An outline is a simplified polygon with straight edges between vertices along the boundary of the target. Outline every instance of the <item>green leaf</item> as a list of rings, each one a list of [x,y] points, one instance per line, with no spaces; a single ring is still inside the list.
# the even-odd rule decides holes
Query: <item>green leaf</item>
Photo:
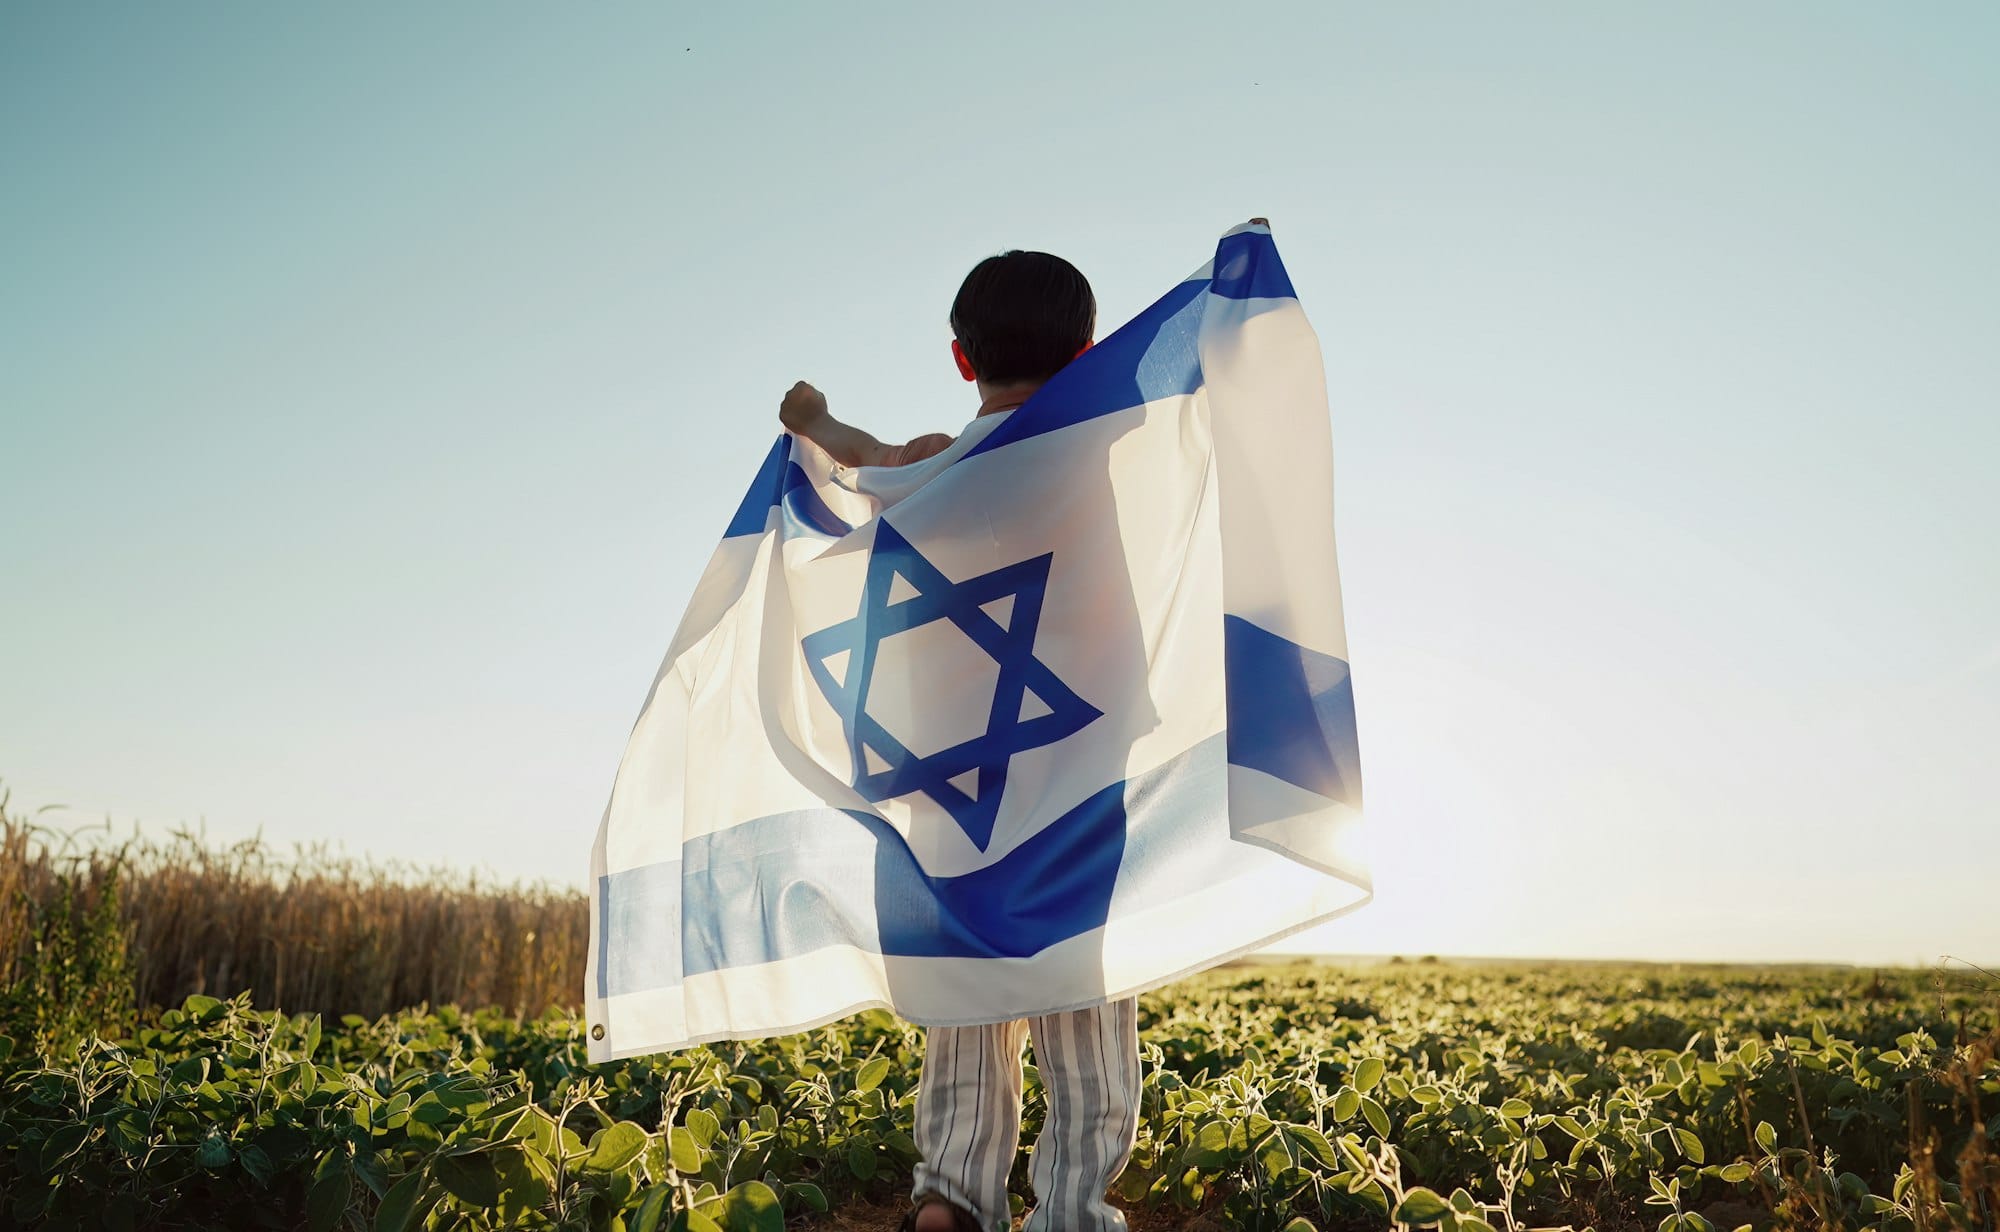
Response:
[[[1275,1131],[1276,1125],[1267,1115],[1253,1111],[1247,1115],[1237,1128],[1232,1129],[1232,1142],[1241,1134],[1245,1139],[1244,1143],[1246,1147],[1258,1145]]]
[[[484,1210],[497,1205],[500,1197],[499,1180],[491,1160],[483,1154],[466,1155],[436,1155],[431,1162],[439,1180],[452,1195],[468,1205]]]
[[[218,998],[199,994],[191,994],[185,1000],[182,1007],[185,1014],[199,1023],[207,1021],[206,1015],[223,1004]]]
[[[1219,1120],[1210,1120],[1200,1125],[1190,1138],[1181,1155],[1182,1165],[1202,1169],[1215,1169],[1228,1165],[1234,1157],[1229,1148],[1229,1125]]]
[[[1280,1232],[1317,1232],[1313,1224],[1302,1216],[1295,1217],[1283,1226]]]
[[[549,1200],[552,1176],[545,1179],[546,1161],[522,1145],[508,1144],[489,1151],[504,1201],[522,1209],[539,1207]]]
[[[1766,1151],[1774,1151],[1776,1142],[1776,1132],[1769,1122],[1760,1121],[1754,1132],[1755,1142]]]
[[[463,1110],[486,1101],[487,1092],[476,1084],[460,1082],[439,1086],[431,1093],[442,1105],[451,1110]]]
[[[387,1172],[381,1157],[373,1152],[366,1152],[356,1156],[353,1161],[353,1169],[357,1177],[378,1201],[385,1195],[388,1188]]]
[[[1389,1218],[1390,1209],[1389,1194],[1381,1182],[1368,1177],[1362,1176],[1358,1185],[1350,1185],[1349,1194],[1359,1201],[1369,1206],[1385,1221]]]
[[[450,1118],[451,1112],[434,1093],[427,1093],[409,1107],[409,1114],[411,1118],[428,1125],[436,1125]]]
[[[413,1171],[391,1186],[383,1198],[375,1219],[375,1232],[405,1232],[415,1211],[423,1179],[421,1171]]]
[[[1724,1181],[1730,1183],[1740,1183],[1749,1179],[1753,1173],[1753,1166],[1747,1163],[1737,1162],[1722,1166],[1718,1175]]]
[[[1172,1185],[1176,1201],[1189,1208],[1199,1207],[1205,1198],[1207,1191],[1198,1168],[1188,1168]]]
[[[92,1128],[87,1122],[76,1121],[57,1128],[42,1142],[39,1168],[45,1172],[54,1172],[59,1164],[82,1147]],[[130,1147],[121,1141],[120,1148],[130,1154],[137,1154],[144,1144],[143,1139],[135,1136]],[[122,1115],[112,1121],[114,1137],[119,1137],[117,1130],[128,1117]],[[136,1114],[139,1110],[133,1109],[131,1113]]]
[[[1339,1122],[1347,1122],[1360,1110],[1361,1094],[1351,1086],[1343,1086],[1336,1095],[1332,1107],[1334,1118]]]
[[[1390,1135],[1390,1123],[1386,1113],[1381,1104],[1371,1097],[1363,1097],[1362,1102],[1363,1115],[1374,1132],[1386,1140]]]
[[[890,1063],[887,1058],[877,1057],[862,1066],[856,1078],[856,1091],[864,1093],[878,1087],[889,1073]]]
[[[645,1148],[647,1136],[644,1130],[632,1122],[620,1121],[596,1133],[591,1140],[591,1154],[581,1164],[585,1169],[603,1172],[616,1171],[638,1156]]]
[[[720,1132],[720,1122],[714,1114],[703,1108],[692,1108],[686,1115],[685,1124],[697,1144],[705,1148],[709,1146]]]
[[[338,1160],[337,1166],[329,1167],[323,1162],[309,1188],[307,1198],[307,1223],[311,1232],[329,1232],[347,1211],[352,1191],[351,1176],[344,1156],[329,1154],[325,1159]]]
[[[1523,1119],[1533,1114],[1533,1107],[1528,1101],[1518,1098],[1509,1098],[1500,1106],[1501,1116],[1516,1119]]]
[[[227,1141],[218,1135],[210,1135],[202,1143],[197,1156],[198,1161],[204,1168],[219,1169],[228,1165],[233,1157],[233,1153]]]
[[[846,1159],[849,1170],[857,1178],[864,1181],[872,1179],[877,1171],[877,1163],[872,1146],[861,1137],[849,1138],[846,1150]]]
[[[141,1155],[150,1144],[150,1130],[145,1112],[137,1107],[124,1107],[114,1114],[104,1123],[109,1138],[120,1151],[128,1155]],[[50,1166],[83,1142],[89,1130],[88,1123],[77,1123],[73,1127],[77,1132],[74,1142],[65,1144],[65,1148],[57,1154],[49,1154],[59,1139],[54,1135],[44,1147],[44,1167]]]
[[[1352,1082],[1354,1089],[1364,1093],[1372,1089],[1382,1078],[1387,1069],[1382,1059],[1370,1057],[1361,1061],[1355,1070]]]
[[[526,1107],[530,1101],[530,1092],[523,1090],[491,1104],[473,1119],[482,1123],[497,1123]],[[522,1136],[519,1118],[513,1124],[511,1136]]]
[[[1286,1174],[1299,1165],[1299,1152],[1287,1134],[1277,1133],[1269,1136],[1253,1149],[1256,1162],[1266,1178],[1277,1178]]]
[[[532,1106],[527,1109],[520,1122],[516,1125],[513,1136],[524,1141],[545,1157],[554,1158],[565,1154],[559,1141],[556,1122],[546,1111],[539,1107]]]
[[[16,1045],[15,1041],[10,1037],[0,1033],[0,1062],[12,1057]]]
[[[724,1195],[720,1204],[721,1223],[725,1232],[784,1232],[784,1220],[781,1203],[776,1193],[765,1182],[752,1180],[737,1185]]]
[[[1450,1205],[1439,1195],[1427,1187],[1418,1186],[1410,1190],[1394,1210],[1393,1219],[1398,1222],[1414,1224],[1431,1224],[1439,1221],[1452,1212]]]
[[[662,1183],[650,1186],[644,1191],[637,1209],[627,1225],[628,1232],[657,1232],[664,1219],[673,1190],[671,1186]]]
[[[676,1126],[671,1129],[669,1136],[669,1160],[676,1171],[690,1176],[700,1173],[703,1161],[703,1153],[690,1132],[684,1127]]]
[[[1287,1124],[1283,1130],[1298,1146],[1301,1150],[1325,1166],[1338,1167],[1341,1161],[1332,1145],[1319,1130],[1309,1125],[1297,1124]]]
[[[1705,1151],[1699,1138],[1693,1131],[1680,1127],[1673,1127],[1670,1132],[1677,1145],[1686,1158],[1698,1166],[1705,1162]]]
[[[670,1228],[670,1232],[724,1232],[723,1228],[708,1215],[699,1211],[684,1211],[677,1214]]]
[[[309,1058],[315,1053],[322,1038],[322,1028],[320,1016],[316,1014],[310,1016],[301,1050],[302,1056]]]
[[[795,1199],[816,1212],[823,1214],[830,1212],[830,1203],[822,1190],[817,1185],[810,1183],[792,1183],[785,1186],[784,1195],[787,1199]]]
[[[1476,1199],[1463,1186],[1455,1189],[1448,1199],[1450,1205],[1454,1211],[1462,1215],[1474,1213],[1477,1209]]]

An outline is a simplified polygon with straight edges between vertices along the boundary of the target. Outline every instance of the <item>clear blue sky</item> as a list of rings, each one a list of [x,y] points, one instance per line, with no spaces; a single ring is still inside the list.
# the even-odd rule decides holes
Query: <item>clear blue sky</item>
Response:
[[[1989,5],[1356,6],[1314,3],[1243,6],[529,6],[8,5],[0,13],[0,643],[0,774],[22,805],[279,840],[577,883],[626,733],[701,566],[773,434],[777,396],[801,377],[884,437],[955,428],[973,408],[946,355],[945,307],[965,269],[1003,246],[1060,251],[1092,277],[1109,327],[1201,263],[1226,226],[1265,213],[1325,346],[1337,451],[1339,525],[1379,900],[1308,943],[1331,951],[1927,962],[1943,954],[1999,963],[2000,694],[2000,12]]]

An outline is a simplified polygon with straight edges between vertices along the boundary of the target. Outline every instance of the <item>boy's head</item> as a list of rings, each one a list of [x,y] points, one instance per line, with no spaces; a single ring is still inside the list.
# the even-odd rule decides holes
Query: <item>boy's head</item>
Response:
[[[1015,250],[984,259],[967,275],[953,303],[949,318],[963,375],[993,385],[1046,381],[1091,343],[1097,306],[1085,276],[1067,261],[1047,253]]]

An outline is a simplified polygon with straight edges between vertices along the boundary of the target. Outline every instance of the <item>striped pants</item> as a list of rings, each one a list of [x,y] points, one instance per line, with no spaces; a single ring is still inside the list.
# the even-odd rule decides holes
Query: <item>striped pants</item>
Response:
[[[1136,1138],[1141,1088],[1135,997],[1103,1006],[992,1025],[928,1029],[916,1104],[915,1140],[922,1159],[915,1171],[913,1198],[933,1192],[972,1211],[989,1232],[1004,1232],[1011,1224],[1007,1182],[1019,1148],[1024,1044],[1032,1034],[1038,1071],[1049,1101],[1044,1127],[1030,1155],[1030,1178],[1037,1199],[1022,1232],[1124,1232],[1125,1217],[1106,1200],[1106,1191],[1127,1162]]]

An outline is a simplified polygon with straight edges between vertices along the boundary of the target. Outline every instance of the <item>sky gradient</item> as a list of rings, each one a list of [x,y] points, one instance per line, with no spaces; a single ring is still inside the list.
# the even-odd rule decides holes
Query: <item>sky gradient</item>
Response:
[[[1228,225],[1266,214],[1325,352],[1336,446],[1338,526],[1378,894],[1374,905],[1297,943],[1332,952],[2000,964],[2000,815],[1991,786],[2000,734],[2000,78],[2000,11],[1986,4],[1472,8],[1275,4],[1074,6],[706,6],[321,8],[8,5],[0,20],[0,578],[0,783],[55,818],[340,843],[357,854],[583,884],[590,843],[627,732],[701,567],[774,434],[777,397],[802,377],[885,439],[957,428],[977,403],[950,365],[945,310],[966,268],[1007,246],[1059,251],[1092,278],[1105,333],[1203,262]]]

